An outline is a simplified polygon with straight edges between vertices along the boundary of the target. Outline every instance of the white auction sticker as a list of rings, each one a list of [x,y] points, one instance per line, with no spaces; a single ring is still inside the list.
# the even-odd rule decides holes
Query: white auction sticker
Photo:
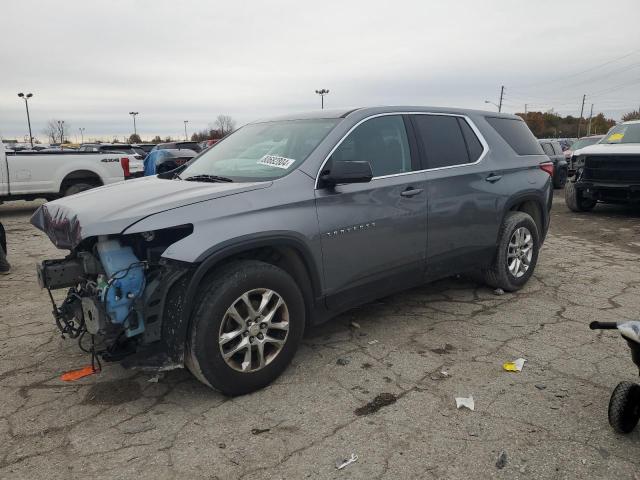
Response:
[[[290,168],[295,162],[295,160],[284,157],[271,155],[266,155],[259,159],[257,163],[263,165],[284,169]]]

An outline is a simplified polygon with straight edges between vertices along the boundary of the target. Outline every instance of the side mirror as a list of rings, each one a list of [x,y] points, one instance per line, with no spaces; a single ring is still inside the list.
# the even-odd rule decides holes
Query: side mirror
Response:
[[[370,182],[373,176],[371,167],[368,161],[332,161],[330,170],[320,176],[322,182],[326,185],[330,185],[356,183],[365,183]]]

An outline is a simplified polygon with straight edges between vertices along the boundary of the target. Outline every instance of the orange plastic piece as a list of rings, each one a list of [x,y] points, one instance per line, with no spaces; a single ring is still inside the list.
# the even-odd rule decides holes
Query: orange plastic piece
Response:
[[[74,381],[88,376],[99,372],[91,366],[88,366],[83,368],[67,372],[61,375],[61,380],[66,381]]]

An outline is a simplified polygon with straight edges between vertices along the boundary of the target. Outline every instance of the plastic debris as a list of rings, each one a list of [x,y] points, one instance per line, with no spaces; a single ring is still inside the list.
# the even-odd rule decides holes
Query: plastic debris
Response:
[[[259,428],[254,428],[250,430],[253,435],[259,435],[270,431],[270,428],[261,429]]]
[[[624,337],[633,341],[640,343],[640,321],[628,321],[618,325],[618,329]]]
[[[161,372],[153,376],[148,379],[148,383],[158,383],[163,377],[164,379],[164,374]]]
[[[353,321],[352,320],[351,325],[352,327],[356,329],[360,329],[361,327],[357,322]]]
[[[474,401],[473,396],[470,395],[469,397],[455,397],[457,410],[458,409],[462,408],[460,407],[465,407],[473,411],[475,410],[475,405]]]
[[[80,369],[70,371],[63,374],[60,377],[62,381],[74,381],[91,375],[100,372],[92,366],[87,366]]]
[[[369,345],[373,345],[378,343],[378,340],[372,340],[368,342]]]
[[[496,295],[500,296],[504,294],[505,293],[503,289],[501,288],[497,288],[492,292]]]
[[[496,462],[496,466],[499,470],[505,467],[507,463],[507,454],[504,450],[502,451],[501,451]]]
[[[514,361],[510,362],[505,362],[503,365],[503,369],[506,371],[516,372],[520,372],[522,369],[526,361],[527,360],[523,358],[519,358]]]
[[[443,370],[441,372],[440,370],[440,375],[444,378],[446,378],[450,376],[450,375],[447,371]]]
[[[546,385],[542,384],[537,384],[533,385],[539,390],[545,390],[547,388]]]
[[[337,470],[341,470],[351,464],[356,462],[358,459],[358,455],[354,453],[352,453],[350,457],[347,459],[339,459],[336,463],[336,468]]]

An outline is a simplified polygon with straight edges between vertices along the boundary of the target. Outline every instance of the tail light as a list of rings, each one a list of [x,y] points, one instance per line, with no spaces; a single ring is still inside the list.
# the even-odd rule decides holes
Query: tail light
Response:
[[[130,171],[129,158],[127,157],[122,157],[120,161],[124,176],[126,178],[130,177]]]
[[[544,162],[539,164],[539,166],[542,170],[546,172],[552,177],[553,177],[554,171],[554,166],[552,162]]]

